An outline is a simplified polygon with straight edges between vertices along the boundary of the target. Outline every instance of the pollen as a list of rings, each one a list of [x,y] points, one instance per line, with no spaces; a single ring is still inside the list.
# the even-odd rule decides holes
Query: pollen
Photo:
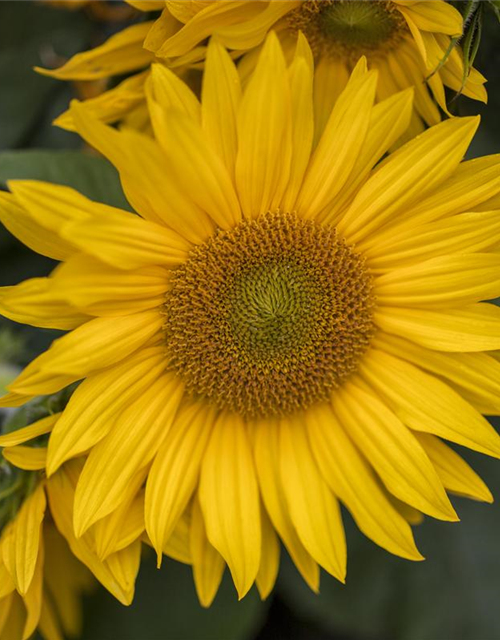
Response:
[[[192,251],[187,261],[173,273],[172,284],[164,305],[164,331],[168,355],[168,365],[184,380],[187,390],[197,397],[204,397],[218,407],[239,413],[247,417],[261,417],[286,414],[306,408],[314,402],[324,399],[355,370],[360,357],[368,347],[374,331],[372,316],[374,305],[371,277],[362,258],[339,237],[335,229],[285,213],[270,213],[256,220],[243,222],[230,231],[219,233]]]
[[[405,20],[392,2],[383,0],[305,0],[299,7],[288,14],[284,20],[287,28],[295,32],[302,31],[307,38],[315,55],[320,56],[341,57],[355,63],[361,55],[368,53],[372,56],[382,54],[397,47],[409,32]]]

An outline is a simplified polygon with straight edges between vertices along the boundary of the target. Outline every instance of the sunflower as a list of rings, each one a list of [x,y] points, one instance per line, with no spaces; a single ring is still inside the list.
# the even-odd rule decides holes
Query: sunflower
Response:
[[[486,485],[443,439],[494,456],[500,456],[500,439],[481,413],[500,414],[499,378],[500,310],[488,301],[500,293],[499,156],[461,162],[479,122],[477,117],[451,119],[436,125],[379,162],[408,126],[413,112],[411,88],[375,104],[378,74],[361,59],[331,112],[317,145],[313,148],[313,55],[302,35],[289,67],[276,34],[270,33],[244,91],[230,54],[215,40],[209,46],[201,101],[164,65],[154,65],[147,89],[155,140],[130,130],[118,131],[96,120],[80,104],[72,104],[73,117],[81,136],[115,164],[134,214],[90,201],[70,188],[31,181],[10,181],[11,194],[1,194],[0,217],[8,228],[33,249],[62,261],[49,278],[29,280],[0,292],[2,314],[18,322],[69,330],[20,374],[1,403],[14,406],[83,379],[53,429],[48,444],[47,471],[50,479],[66,461],[89,452],[75,491],[74,526],[78,537],[119,510],[125,497],[145,486],[145,526],[159,560],[178,523],[189,526],[191,563],[201,603],[210,604],[227,563],[240,598],[256,583],[263,598],[272,589],[279,566],[280,538],[310,588],[318,590],[320,566],[341,581],[345,579],[347,553],[339,503],[345,504],[362,531],[377,544],[402,558],[421,560],[409,526],[424,514],[446,521],[458,520],[446,491],[491,502]]]
[[[130,604],[133,598],[135,580],[140,560],[142,528],[137,528],[137,519],[129,515],[126,528],[115,514],[114,520],[103,521],[89,533],[78,540],[74,535],[71,517],[76,483],[82,466],[82,460],[72,460],[47,480],[44,473],[47,449],[40,441],[50,432],[61,414],[55,414],[43,418],[25,428],[0,436],[0,446],[3,447],[0,472],[0,635],[11,640],[25,640],[38,630],[46,640],[59,640],[64,635],[74,637],[80,634],[82,622],[81,596],[97,584],[91,573],[123,604]]]
[[[311,46],[317,62],[315,84],[315,115],[318,122],[325,122],[335,101],[346,85],[350,74],[361,55],[367,56],[369,67],[379,70],[377,97],[382,100],[408,87],[415,88],[414,111],[406,139],[441,121],[440,107],[447,114],[445,87],[477,100],[486,102],[485,78],[473,68],[465,78],[462,52],[452,44],[463,32],[462,16],[455,8],[443,0],[299,0],[182,2],[167,2],[159,19],[134,25],[114,36],[102,46],[76,56],[56,71],[40,71],[61,79],[93,80],[144,68],[156,58],[183,75],[187,68],[200,63],[205,57],[205,39],[212,34],[236,55],[246,54],[241,60],[241,73],[246,76],[254,64],[262,43],[269,29],[275,28],[288,54],[292,56],[298,32],[304,32]],[[115,88],[86,104],[101,121],[112,122],[125,118],[132,127],[144,127],[144,81],[150,72],[146,71],[127,79]],[[64,113],[55,123],[73,130],[71,113]],[[161,7],[162,3],[132,3],[143,11]]]

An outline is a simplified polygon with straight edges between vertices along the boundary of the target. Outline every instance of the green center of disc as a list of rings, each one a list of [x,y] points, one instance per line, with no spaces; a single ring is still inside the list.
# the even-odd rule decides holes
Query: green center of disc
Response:
[[[314,307],[314,300],[318,298],[319,291],[304,269],[300,265],[285,261],[281,263],[266,263],[253,268],[236,278],[229,295],[231,303],[229,318],[237,342],[246,348],[254,351],[268,354],[291,350],[306,340],[311,324],[308,319]]]
[[[324,35],[343,44],[353,46],[363,46],[369,48],[375,47],[385,42],[392,36],[398,25],[393,13],[387,10],[384,4],[369,0],[346,0],[332,3],[325,3],[324,7],[319,10],[318,21],[320,29]]]

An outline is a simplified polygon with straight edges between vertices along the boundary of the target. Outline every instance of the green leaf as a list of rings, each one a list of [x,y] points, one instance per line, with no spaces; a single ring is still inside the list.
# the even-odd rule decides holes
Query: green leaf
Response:
[[[70,186],[91,199],[125,209],[130,209],[122,190],[117,172],[111,164],[103,158],[91,156],[75,151],[57,151],[29,150],[27,151],[12,151],[0,153],[0,186],[6,189],[6,181],[12,179],[29,179],[40,180],[63,185]]]
[[[0,76],[2,80],[2,98],[0,102],[0,148],[6,149],[26,144],[46,109],[50,104],[53,96],[63,84],[59,81],[39,75],[32,70],[35,65],[44,66],[52,60],[57,61],[55,66],[78,51],[86,48],[89,40],[91,24],[84,14],[58,10],[39,3],[31,2],[1,2],[0,7],[0,41],[2,45],[0,53]]]
[[[400,640],[433,640],[445,638],[456,640],[500,638],[500,619],[491,613],[497,610],[500,594],[500,555],[498,551],[498,532],[500,528],[500,511],[494,506],[463,499],[453,499],[462,522],[448,523],[427,519],[415,529],[417,543],[426,560],[416,563],[394,557],[374,545],[360,534],[348,519],[348,573],[345,587],[323,572],[321,580],[321,595],[315,596],[306,586],[289,563],[284,566],[279,579],[279,592],[297,613],[306,619],[313,620],[332,632],[348,633],[362,640],[376,638],[396,638]],[[472,464],[480,473],[495,494],[500,491],[500,472],[497,461],[471,454]]]
[[[242,601],[238,602],[236,593],[227,572],[215,601],[210,608],[204,609],[199,605],[194,588],[191,567],[166,559],[161,570],[155,569],[153,556],[150,552],[147,558],[143,557],[134,603],[129,608],[125,608],[107,594],[97,593],[84,612],[84,632],[82,640],[109,640],[113,638],[124,640],[242,640],[253,638],[263,623],[269,604],[261,602],[254,589]]]

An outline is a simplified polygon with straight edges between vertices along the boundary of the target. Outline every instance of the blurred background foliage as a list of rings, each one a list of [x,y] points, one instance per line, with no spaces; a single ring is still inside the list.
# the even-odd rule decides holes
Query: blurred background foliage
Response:
[[[343,586],[323,573],[319,597],[310,592],[284,553],[277,588],[267,602],[260,602],[255,589],[240,603],[227,574],[213,606],[206,611],[197,604],[190,568],[168,559],[160,571],[155,570],[152,554],[145,553],[134,604],[126,610],[100,587],[86,600],[84,640],[499,640],[500,618],[496,613],[500,599],[500,508],[454,498],[462,523],[452,524],[426,520],[415,529],[418,544],[427,561],[415,564],[389,555],[364,538],[345,512],[349,552],[348,585]],[[51,126],[52,120],[67,107],[70,99],[92,89],[43,77],[32,71],[34,65],[54,67],[73,54],[100,43],[126,23],[120,20],[102,21],[89,9],[67,11],[43,2],[22,2],[7,0],[0,3],[0,188],[6,189],[6,180],[16,178],[39,179],[74,187],[92,199],[127,208],[115,169],[104,160],[81,150],[79,137]],[[484,11],[481,40],[474,65],[488,78],[489,105],[480,105],[460,96],[452,102],[455,115],[482,114],[482,124],[468,154],[470,158],[500,151],[500,25],[493,11]],[[58,332],[28,328],[0,319],[0,390],[18,370],[49,345]],[[11,285],[29,277],[47,275],[55,263],[30,251],[0,227],[0,285]],[[500,493],[500,468],[497,462],[472,453],[461,451],[498,497]],[[468,2],[453,3],[463,10]]]

